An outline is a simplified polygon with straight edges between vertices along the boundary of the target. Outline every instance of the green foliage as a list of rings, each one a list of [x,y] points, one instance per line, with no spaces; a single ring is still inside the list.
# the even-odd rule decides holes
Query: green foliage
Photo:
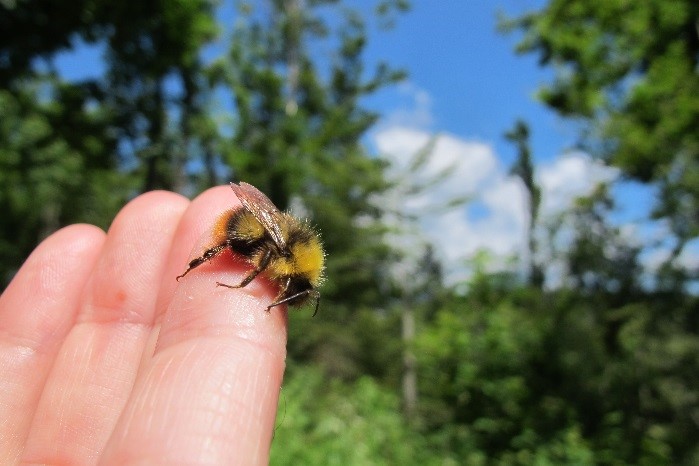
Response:
[[[112,29],[105,34],[108,68],[104,84],[106,91],[104,99],[112,108],[117,120],[117,132],[120,139],[124,159],[136,162],[137,175],[141,181],[140,192],[156,189],[183,191],[187,188],[184,178],[186,163],[200,153],[186,150],[199,145],[205,147],[211,145],[205,103],[207,92],[200,55],[202,47],[214,38],[217,30],[213,15],[213,3],[208,0],[163,0],[156,2],[108,2],[103,12]],[[173,81],[181,88],[173,92]]]
[[[616,296],[625,301],[632,299],[642,289],[643,269],[639,261],[640,246],[630,244],[623,236],[619,227],[610,224],[609,219],[614,208],[614,202],[610,195],[608,186],[602,184],[597,186],[593,193],[588,197],[579,199],[571,209],[552,221],[551,239],[555,243],[564,243],[559,236],[565,236],[569,238],[562,251],[553,251],[552,256],[558,256],[566,263],[567,275],[571,287],[583,293],[602,298]]]
[[[294,324],[289,327],[288,351],[292,361],[304,361],[322,368],[327,375],[344,380],[353,380],[364,375],[371,376],[382,382],[388,382],[390,386],[395,386],[400,377],[400,366],[395,362],[400,360],[402,347],[400,340],[399,323],[396,315],[382,315],[370,308],[355,309],[351,319],[341,320],[343,316],[335,316],[333,308],[322,301],[322,309],[314,319],[309,312],[301,311],[293,313]],[[319,320],[322,311],[325,319]]]
[[[561,291],[542,296],[548,302],[547,318],[555,315],[554,326],[541,333],[543,346],[550,357],[545,364],[547,381],[564,381],[552,389],[565,413],[565,423],[552,424],[558,433],[545,438],[565,438],[566,429],[579,434],[592,455],[587,462],[597,464],[696,464],[699,452],[693,441],[699,430],[697,415],[699,365],[695,356],[699,343],[695,295],[687,294],[686,286],[697,278],[696,269],[681,269],[674,261],[699,234],[699,142],[696,129],[699,122],[699,75],[696,68],[699,55],[698,4],[689,0],[631,2],[624,0],[597,2],[551,0],[543,9],[502,23],[505,29],[520,29],[524,34],[518,46],[519,53],[538,53],[542,65],[554,68],[554,80],[539,91],[541,101],[561,114],[584,122],[584,147],[623,170],[624,175],[657,186],[659,197],[652,215],[666,220],[672,229],[674,246],[668,260],[655,274],[642,268],[638,259],[645,245],[628,245],[618,228],[608,222],[614,205],[604,185],[559,218],[554,229],[569,238],[565,242],[555,234],[551,235],[555,261],[565,264],[567,282]],[[519,372],[533,387],[529,362]],[[526,400],[526,406],[546,406],[542,397]],[[571,330],[565,340],[557,331],[564,324]],[[537,349],[521,349],[526,355],[533,355]]]
[[[351,383],[344,383],[336,379],[328,380],[317,370],[306,367],[290,367],[280,397],[278,424],[273,440],[270,464],[277,465],[319,464],[343,466],[347,465],[450,464],[437,461],[440,456],[428,450],[422,437],[408,428],[401,415],[397,396],[368,377],[362,377]]]
[[[374,122],[377,116],[359,106],[360,98],[401,78],[402,74],[391,71],[386,65],[379,65],[373,76],[365,77],[363,57],[366,41],[363,20],[351,11],[328,9],[327,5],[337,2],[325,0],[302,7],[300,2],[269,1],[264,9],[243,4],[227,57],[213,65],[210,74],[229,89],[238,117],[233,123],[231,140],[226,144],[224,159],[233,169],[237,178],[251,180],[268,194],[275,203],[282,207],[288,206],[292,195],[301,192],[336,198],[339,194],[348,202],[347,187],[336,187],[326,179],[329,164],[342,176],[351,172],[355,188],[376,190],[380,165],[368,160],[358,140]],[[330,47],[332,59],[329,63],[313,57],[308,50],[324,45]],[[338,23],[337,32],[331,33],[327,11],[336,13],[332,20]]]
[[[434,322],[423,328],[414,347],[419,363],[422,422],[429,437],[460,458],[471,458],[474,464],[691,464],[697,449],[690,439],[699,434],[697,426],[690,418],[695,415],[699,392],[694,383],[699,367],[694,356],[699,344],[695,329],[689,330],[696,298],[667,301],[661,296],[646,296],[640,301],[615,307],[616,298],[603,299],[571,291],[544,293],[529,289],[511,288],[492,302],[492,293],[480,289],[492,287],[487,279],[473,282],[468,296],[452,299],[441,309]]]
[[[50,0],[31,0],[0,3],[0,106],[4,109],[0,128],[0,206],[4,214],[0,224],[0,280],[4,285],[31,250],[41,239],[62,226],[78,222],[93,223],[105,228],[124,203],[140,191],[156,188],[181,188],[187,154],[183,149],[200,140],[207,142],[201,102],[199,53],[202,46],[215,32],[211,2],[169,0],[148,3],[91,1],[66,3]],[[97,43],[105,47],[106,71],[103,75],[75,82],[65,82],[55,70],[56,53],[72,49],[79,43]],[[181,78],[183,89],[177,96],[166,90],[166,80]]]
[[[699,53],[698,4],[695,0],[659,0],[639,2],[620,0],[600,2],[552,0],[541,10],[502,23],[504,29],[520,29],[525,33],[518,47],[519,53],[538,53],[542,65],[554,67],[555,79],[540,91],[542,102],[564,115],[584,119],[589,132],[588,148],[621,169],[629,176],[643,182],[652,182],[660,188],[660,198],[653,215],[669,220],[678,243],[673,260],[687,242],[699,235],[699,143],[699,74],[697,70]]]
[[[61,83],[47,75],[26,81],[22,87],[14,92],[0,90],[0,106],[3,110],[3,117],[0,121],[0,204],[3,214],[0,220],[0,283],[7,283],[18,266],[40,240],[62,225],[85,221],[105,227],[124,201],[128,182],[114,173],[117,161],[113,153],[116,143],[109,130],[109,116],[101,107],[86,110],[86,102],[91,98],[84,86]],[[46,88],[52,89],[56,100],[46,100],[41,97]]]

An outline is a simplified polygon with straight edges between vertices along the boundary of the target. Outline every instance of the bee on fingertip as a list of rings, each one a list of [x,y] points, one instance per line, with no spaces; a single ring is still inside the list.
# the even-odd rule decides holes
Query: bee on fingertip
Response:
[[[243,206],[226,211],[220,216],[213,228],[214,244],[197,257],[190,261],[186,270],[177,277],[178,281],[188,274],[191,270],[216,257],[228,249],[242,257],[253,267],[240,283],[232,285],[216,282],[217,286],[229,288],[243,288],[255,279],[259,274],[263,274],[279,286],[278,294],[266,310],[284,304],[298,306],[315,299],[314,317],[318,311],[320,296],[318,289],[324,279],[325,255],[319,235],[307,223],[296,218],[288,213],[279,211],[269,198],[255,187],[244,182],[238,184],[230,183],[231,188]]]

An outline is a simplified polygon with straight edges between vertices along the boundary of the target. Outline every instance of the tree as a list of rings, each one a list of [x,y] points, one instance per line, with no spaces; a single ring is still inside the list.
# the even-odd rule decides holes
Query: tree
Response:
[[[211,131],[204,114],[205,89],[199,55],[201,46],[215,34],[212,3],[207,0],[192,2],[169,0],[148,3],[126,2],[83,1],[67,4],[54,0],[29,0],[0,3],[0,98],[4,111],[0,132],[0,206],[4,213],[0,226],[0,274],[3,285],[39,240],[63,225],[85,221],[105,228],[125,201],[144,189],[163,188],[184,190],[185,161],[199,155],[192,148],[210,145]],[[100,44],[105,48],[106,73],[68,82],[55,70],[57,53],[78,49],[85,44]],[[181,91],[172,91],[172,82],[178,80]]]
[[[92,94],[83,86],[61,83],[54,75],[30,77],[12,91],[0,90],[0,106],[4,109],[0,125],[0,204],[3,214],[0,219],[0,283],[4,287],[24,259],[39,241],[62,225],[87,220],[104,226],[123,201],[119,188],[125,183],[116,180],[111,171],[116,167],[117,161],[113,154],[116,142],[110,133],[110,117],[100,106],[86,111]],[[41,91],[48,88],[56,95],[56,101],[41,100]]]
[[[699,4],[693,0],[658,0],[639,2],[620,0],[601,2],[551,0],[543,9],[502,23],[505,30],[519,29],[525,33],[516,50],[521,53],[538,53],[541,65],[553,67],[556,78],[539,92],[539,96],[544,103],[564,116],[580,119],[587,130],[584,142],[587,148],[621,169],[630,178],[657,186],[660,196],[653,215],[669,222],[676,241],[670,261],[678,257],[688,242],[699,235],[699,132],[699,66]]]
[[[206,147],[209,134],[205,120],[206,84],[201,61],[201,48],[216,36],[216,28],[213,15],[213,3],[209,0],[184,1],[178,0],[164,0],[159,2],[110,3],[102,13],[110,20],[112,29],[105,37],[108,46],[107,59],[108,67],[105,99],[112,108],[116,116],[120,140],[123,151],[122,157],[137,162],[142,184],[138,189],[142,192],[157,189],[185,191],[185,163],[200,155],[194,151],[197,142]],[[174,83],[177,90],[169,90]]]
[[[513,129],[504,134],[506,139],[516,145],[518,152],[517,159],[510,172],[520,178],[526,190],[527,196],[528,211],[527,240],[529,260],[528,272],[530,284],[536,287],[542,287],[544,279],[543,269],[536,263],[537,248],[535,235],[541,198],[541,191],[536,182],[531,152],[529,145],[529,126],[521,120],[517,120]]]
[[[68,49],[75,37],[90,37],[99,29],[100,24],[87,24],[79,11],[96,8],[97,2],[78,2],[68,5],[55,1],[3,2],[0,6],[0,75],[0,106],[4,110],[0,128],[0,207],[3,213],[0,226],[0,286],[4,287],[24,259],[38,242],[54,230],[65,224],[83,220],[105,225],[124,199],[111,172],[118,164],[111,114],[100,101],[101,91],[96,82],[91,80],[69,83],[62,80],[55,69],[53,58],[57,52]],[[63,14],[51,16],[59,7]]]
[[[589,374],[578,389],[584,396],[574,395],[566,400],[576,408],[597,462],[608,465],[621,460],[638,464],[696,464],[699,453],[694,443],[685,440],[697,434],[696,409],[689,406],[697,398],[696,379],[699,369],[690,354],[699,346],[696,321],[696,296],[686,292],[688,283],[697,278],[698,269],[683,270],[677,259],[699,235],[699,107],[699,27],[699,3],[687,0],[632,2],[622,0],[595,2],[550,0],[543,9],[502,23],[505,30],[520,29],[524,34],[517,51],[539,54],[541,65],[554,68],[554,80],[541,90],[539,96],[548,107],[583,124],[582,146],[620,169],[627,177],[653,186],[660,195],[651,215],[669,224],[674,242],[670,256],[657,272],[641,268],[643,245],[629,244],[619,228],[609,221],[614,206],[606,187],[602,187],[565,215],[568,242],[560,253],[569,271],[568,294],[579,302],[556,309],[560,316],[587,316],[572,326],[590,342],[578,350],[588,359],[564,377],[575,381],[575,374]],[[552,346],[551,355],[565,350],[575,339]],[[566,359],[562,355],[552,368],[566,367]],[[587,370],[595,365],[602,369],[600,377]]]

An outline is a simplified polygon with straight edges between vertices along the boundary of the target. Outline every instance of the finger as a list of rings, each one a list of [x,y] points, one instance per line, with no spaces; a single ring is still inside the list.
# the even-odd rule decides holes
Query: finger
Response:
[[[123,208],[111,226],[101,255],[87,284],[78,316],[60,351],[39,404],[23,456],[24,462],[41,464],[77,464],[94,463],[101,453],[133,386],[139,363],[153,324],[155,302],[172,238],[180,218],[189,202],[183,197],[168,192],[151,192],[138,197]]]
[[[0,298],[0,394],[0,446],[0,464],[15,464],[21,454],[42,389],[60,346],[74,321],[80,296],[104,241],[104,232],[95,227],[84,225],[74,225],[58,231],[42,242],[30,256]]]
[[[250,267],[228,252],[195,269],[179,282],[163,315],[160,335],[155,353],[140,375],[123,415],[105,452],[103,464],[149,463],[172,464],[267,464],[279,390],[283,377],[286,337],[286,313],[278,307],[266,313],[276,290],[267,281],[256,279],[245,288],[233,290],[214,286],[215,282],[238,283]],[[186,250],[190,250],[196,236],[206,238],[191,254],[195,257],[210,244],[208,230],[218,215],[233,205],[234,194],[227,188],[216,188],[206,192],[194,200],[183,217],[172,252],[172,280],[181,273],[187,263]]]

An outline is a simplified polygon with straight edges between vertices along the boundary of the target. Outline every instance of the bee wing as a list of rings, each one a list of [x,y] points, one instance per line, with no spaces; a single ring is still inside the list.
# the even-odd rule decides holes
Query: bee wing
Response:
[[[281,220],[281,213],[268,197],[256,188],[248,183],[241,182],[237,185],[231,182],[230,185],[235,194],[245,208],[257,219],[272,238],[275,243],[280,250],[286,250],[286,241],[279,225]]]

